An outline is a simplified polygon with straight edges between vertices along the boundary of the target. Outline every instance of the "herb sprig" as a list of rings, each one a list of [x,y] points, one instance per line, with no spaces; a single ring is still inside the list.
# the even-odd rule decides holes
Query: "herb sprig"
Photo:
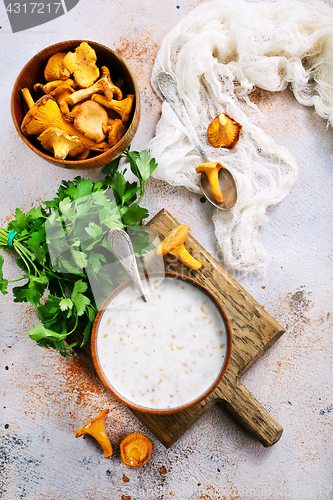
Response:
[[[62,181],[54,199],[47,201],[25,213],[17,207],[15,217],[6,228],[0,228],[0,248],[11,248],[7,237],[12,230],[16,232],[11,244],[17,255],[16,263],[23,273],[20,279],[10,281],[3,276],[4,259],[0,255],[0,290],[2,294],[8,293],[8,284],[25,280],[24,284],[13,287],[14,302],[30,302],[35,308],[40,323],[28,331],[29,336],[41,346],[58,350],[62,355],[66,355],[69,349],[75,346],[77,341],[68,345],[66,341],[71,333],[77,331],[82,332],[82,346],[89,340],[92,328],[98,309],[90,284],[90,280],[98,280],[99,288],[107,297],[113,284],[111,277],[102,272],[103,267],[113,256],[107,241],[107,233],[112,227],[127,226],[139,226],[148,215],[148,210],[139,205],[144,194],[145,183],[157,166],[156,162],[147,151],[138,152],[127,150],[124,154],[103,168],[105,179],[97,182],[77,176],[73,181]],[[139,181],[129,182],[125,177],[126,167],[122,172],[118,170],[120,158],[126,158],[133,173]],[[134,249],[139,253],[147,243],[138,236],[133,239]]]

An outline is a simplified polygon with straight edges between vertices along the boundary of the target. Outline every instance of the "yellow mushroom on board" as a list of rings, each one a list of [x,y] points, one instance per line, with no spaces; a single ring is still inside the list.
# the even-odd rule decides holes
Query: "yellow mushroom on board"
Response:
[[[192,269],[197,270],[201,268],[202,267],[202,263],[193,257],[186,249],[183,243],[173,250],[172,249],[169,253],[177,257],[177,259],[188,267]]]
[[[98,415],[87,424],[81,428],[76,432],[75,437],[77,438],[85,434],[90,435],[96,439],[103,448],[105,458],[109,458],[113,452],[111,444],[109,439],[106,433],[104,425],[104,419],[106,415],[109,411],[108,409],[101,411]]]
[[[184,245],[187,236],[189,231],[189,227],[185,225],[178,225],[169,233],[159,245],[156,250],[156,255],[163,256],[169,253],[177,257],[178,261],[179,260],[188,267],[192,269],[198,270],[202,267],[202,263],[197,260],[189,254]]]

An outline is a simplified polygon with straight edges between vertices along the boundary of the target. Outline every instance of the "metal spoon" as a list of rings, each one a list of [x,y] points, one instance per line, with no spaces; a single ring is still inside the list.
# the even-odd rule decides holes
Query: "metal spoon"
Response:
[[[109,233],[108,238],[108,242],[111,248],[128,274],[143,298],[144,302],[148,302],[148,297],[143,287],[142,282],[140,278],[136,260],[132,243],[130,238],[124,229],[118,228],[112,228]]]
[[[162,71],[157,75],[157,82],[161,92],[165,98],[169,103],[189,133],[192,140],[199,152],[204,162],[210,162],[205,153],[199,141],[187,114],[184,104],[178,92],[175,81],[172,75],[166,72]],[[236,184],[232,175],[227,168],[219,169],[219,181],[223,199],[223,203],[218,203],[212,194],[207,176],[203,172],[200,179],[201,188],[207,199],[216,207],[223,210],[231,209],[235,204],[237,200],[237,191]]]

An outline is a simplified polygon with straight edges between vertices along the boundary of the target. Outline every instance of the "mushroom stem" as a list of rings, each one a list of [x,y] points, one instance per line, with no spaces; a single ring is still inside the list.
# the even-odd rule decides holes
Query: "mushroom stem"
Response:
[[[140,449],[137,447],[135,447],[131,449],[129,453],[129,459],[130,465],[134,466],[135,467],[137,466],[140,460]]]
[[[104,93],[107,100],[111,101],[113,97],[113,94],[117,94],[118,100],[123,98],[122,91],[118,87],[114,85],[111,79],[109,69],[105,66],[101,66],[102,76],[99,80],[89,87],[81,89],[75,92],[69,97],[67,99],[67,104],[74,105],[82,101],[90,98],[93,94]]]
[[[35,103],[32,97],[29,89],[27,88],[22,88],[21,91],[24,99],[27,105],[30,110],[34,105]]]
[[[106,107],[115,111],[120,115],[122,120],[125,125],[130,117],[130,114],[134,100],[134,95],[132,94],[127,95],[125,99],[119,101],[113,99],[109,101],[103,95],[94,94],[91,99],[96,102]]]

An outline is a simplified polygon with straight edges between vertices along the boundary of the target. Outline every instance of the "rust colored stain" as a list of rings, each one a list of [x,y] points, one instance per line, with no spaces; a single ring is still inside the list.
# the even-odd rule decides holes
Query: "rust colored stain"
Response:
[[[130,478],[129,478],[125,475],[124,474],[122,479],[124,483],[126,483],[130,482]]]
[[[154,41],[148,33],[146,33],[139,39],[134,41],[121,37],[119,40],[119,44],[117,50],[118,54],[122,57],[127,60],[133,60],[137,63],[153,64],[159,49],[159,45]]]
[[[127,495],[122,495],[121,498],[121,500],[131,500],[131,496]]]
[[[241,500],[241,498],[238,494],[237,492],[233,492],[229,497],[224,496],[226,495],[221,496],[221,495],[217,490],[217,489],[211,486],[207,488],[207,492],[200,496],[199,499],[202,500]]]
[[[271,92],[263,89],[259,87],[254,87],[254,88],[250,93],[249,95],[250,101],[257,105],[263,103],[267,104],[268,102],[272,101],[275,92]]]
[[[166,474],[167,472],[167,470],[165,466],[164,465],[160,467],[159,470],[159,474],[162,475]]]

